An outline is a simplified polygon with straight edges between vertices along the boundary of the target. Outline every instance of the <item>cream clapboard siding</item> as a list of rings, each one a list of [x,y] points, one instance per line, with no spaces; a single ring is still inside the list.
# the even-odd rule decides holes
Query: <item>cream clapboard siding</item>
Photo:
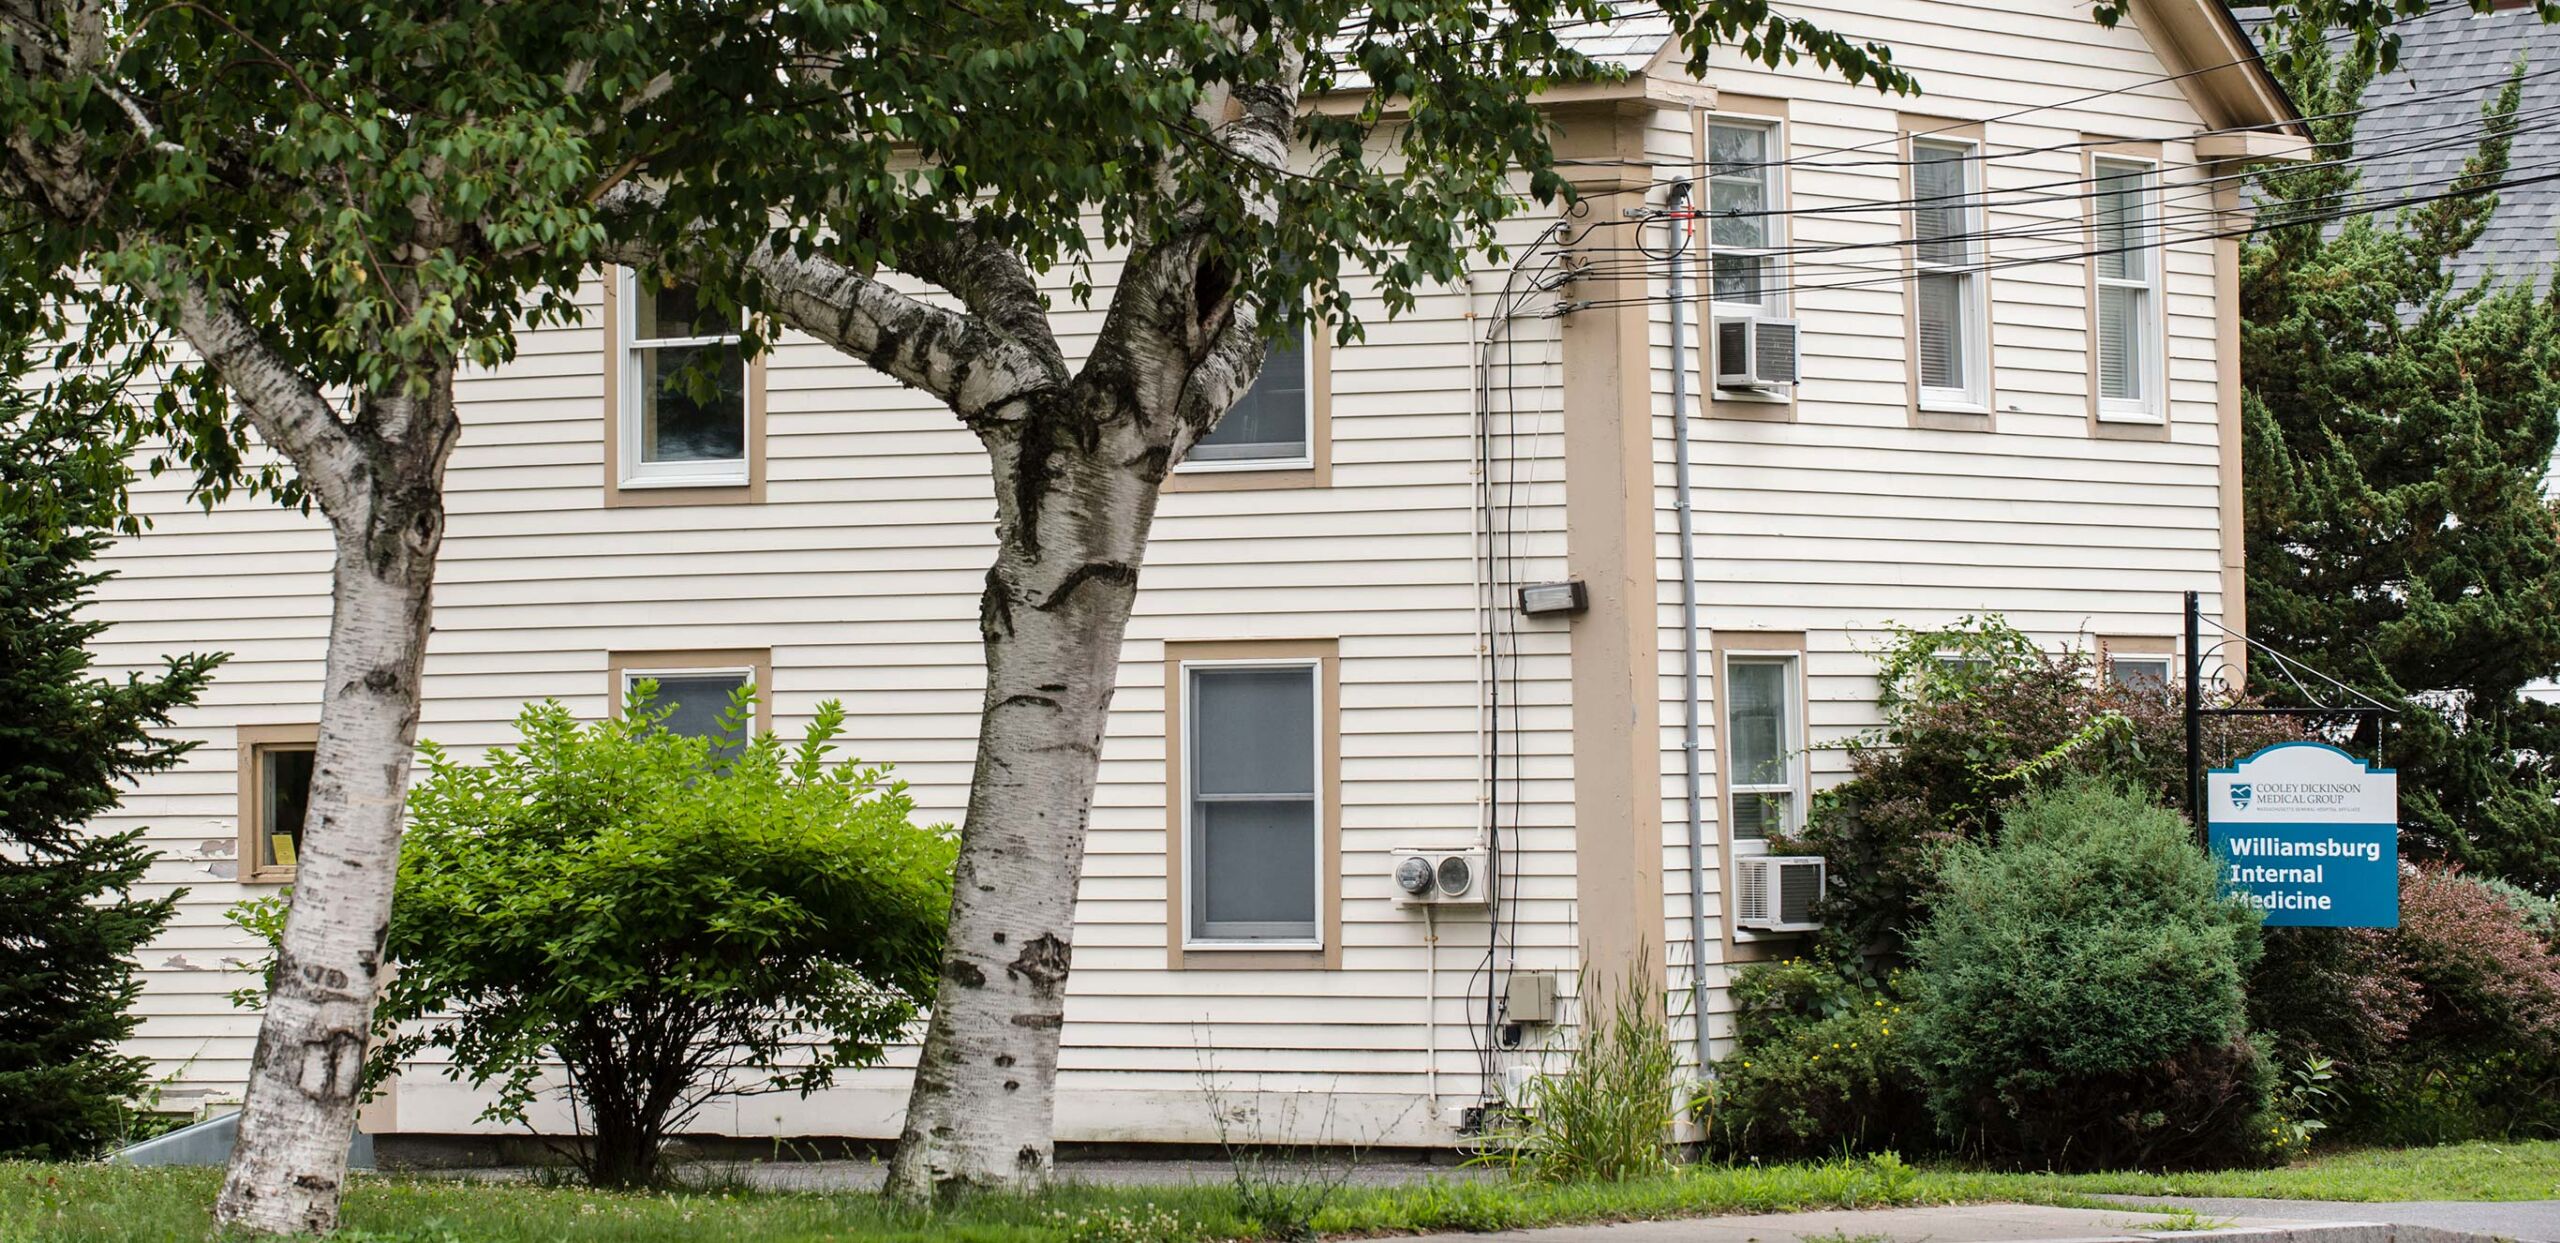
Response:
[[[1471,349],[1508,267],[1492,266],[1333,354],[1330,488],[1167,495],[1127,647],[1097,794],[1066,1035],[1060,1130],[1064,1139],[1210,1139],[1210,1093],[1249,1112],[1238,1137],[1433,1143],[1451,1136],[1437,1107],[1478,1100],[1480,1067],[1539,1067],[1563,1038],[1533,1028],[1522,1049],[1478,1058],[1487,966],[1574,976],[1576,842],[1608,828],[1575,824],[1569,622],[1499,616],[1498,834],[1507,874],[1499,929],[1480,913],[1444,915],[1429,953],[1423,919],[1391,902],[1389,849],[1469,837],[1483,821]],[[467,384],[421,733],[464,750],[505,742],[517,704],[549,695],[590,716],[607,708],[607,651],[770,647],[777,723],[787,733],[829,696],[846,702],[849,756],[896,765],[929,821],[956,818],[964,802],[981,680],[975,623],[992,515],[981,453],[944,411],[812,342],[789,339],[769,362],[768,503],[718,508],[602,508],[601,334],[595,325],[530,333],[517,363]],[[2086,431],[2085,284],[2077,259],[1994,274],[1997,432],[1914,431],[1905,412],[1900,284],[1800,292],[1807,377],[1794,424],[1694,421],[1702,615],[1711,632],[1804,631],[1813,738],[1826,743],[1874,724],[1871,651],[1889,626],[1996,610],[2045,637],[2173,633],[2181,589],[2219,599],[2210,247],[2180,244],[2169,262],[2174,438],[2164,445],[2093,440]],[[180,771],[146,780],[111,827],[146,823],[167,855],[152,882],[192,889],[176,923],[146,956],[145,1023],[134,1044],[170,1075],[172,1106],[236,1094],[255,1024],[224,1001],[251,950],[220,912],[254,890],[234,884],[234,725],[310,720],[326,623],[327,543],[314,523],[253,503],[197,513],[168,481],[143,487],[156,530],[114,550],[101,658],[110,667],[144,667],[171,650],[222,649],[235,657],[180,732],[204,743]],[[1168,640],[1337,639],[1341,658],[1343,968],[1334,972],[1166,970],[1164,645]],[[2077,151],[2022,153],[2092,132],[2166,138],[2199,124],[2133,30],[2102,31],[2064,0],[2030,10],[1895,0],[1875,11],[1806,11],[1854,33],[1889,39],[1931,93],[1910,102],[1722,59],[1710,81],[1725,92],[1789,98],[1791,154],[1858,146],[1889,159],[1896,112],[1987,118],[2116,87],[2122,94],[1989,123],[1992,193],[2081,176]],[[1565,529],[1559,320],[1516,320],[1489,422],[1499,446],[1489,475],[1500,590],[1576,574]],[[1686,1027],[1687,909],[1667,312],[1654,309],[1663,913],[1677,1021]],[[762,1096],[704,1115],[703,1128],[745,1134],[892,1134],[905,1085],[897,1068],[858,1074],[809,1102]],[[483,1098],[419,1067],[371,1124],[411,1132],[473,1131]],[[1792,168],[1793,208],[1899,199],[1896,167]],[[1891,242],[1901,217],[1848,213],[1795,219],[1795,244]],[[1710,850],[1710,981],[1770,944],[1726,940],[1720,845]],[[1657,112],[1644,141],[1658,174],[1690,167],[1691,117]],[[2081,218],[2067,201],[1995,211],[1994,229]],[[1718,756],[1711,665],[1705,725],[1711,818]],[[1838,752],[1815,751],[1816,783],[1839,777]],[[1518,248],[1547,223],[1535,216],[1507,231]],[[1073,350],[1097,317],[1066,316]],[[1892,249],[1846,257],[1900,267]],[[1730,1029],[1718,989],[1709,1030]]]
[[[2097,635],[2178,635],[2184,590],[2202,591],[2208,617],[2222,615],[2213,246],[2193,214],[2207,204],[2189,137],[2206,125],[2131,23],[2106,31],[2065,0],[2020,6],[1943,3],[1801,7],[1804,17],[1889,43],[1925,93],[1906,100],[1843,86],[1812,65],[1773,70],[1719,52],[1707,80],[1722,93],[1786,99],[1788,242],[1795,246],[1878,247],[1799,256],[1789,279],[1804,344],[1795,423],[1707,418],[1692,371],[1691,444],[1702,641],[1721,633],[1802,632],[1813,789],[1847,776],[1841,740],[1877,725],[1873,654],[1896,624],[1926,627],[1997,612],[2050,645],[2089,645]],[[1991,272],[1994,431],[1914,429],[1907,407],[1901,211],[1855,209],[1902,199],[1898,117],[1902,113],[1984,123],[1989,231],[2047,235],[1989,241],[1990,263],[2060,256]],[[2162,141],[2170,440],[2159,443],[2094,438],[2088,429],[2088,326],[2083,191],[2083,136]],[[1671,962],[1687,964],[1688,872],[1680,722],[1678,563],[1666,314],[1656,321],[1658,569],[1662,610],[1665,932]],[[1730,1038],[1726,965],[1794,949],[1796,938],[1725,939],[1716,666],[1703,652],[1711,1036]],[[1685,164],[1692,149],[1687,115],[1659,113],[1647,147],[1657,158]],[[1674,972],[1672,1010],[1686,1042],[1686,976]]]
[[[1389,899],[1388,849],[1473,835],[1481,818],[1469,295],[1453,290],[1333,351],[1331,488],[1168,494],[1162,508],[1106,744],[1079,921],[1061,1112],[1066,1137],[1209,1139],[1207,1084],[1234,1102],[1273,1102],[1247,1129],[1366,1142],[1438,1136],[1422,1023],[1437,1017],[1443,1092],[1471,1102],[1479,1087],[1465,989],[1490,931],[1482,913],[1440,918],[1436,1005],[1426,1001],[1422,919]],[[789,339],[768,362],[768,503],[738,507],[602,508],[601,330],[594,325],[529,333],[514,365],[465,383],[421,734],[464,751],[508,741],[518,704],[553,696],[584,715],[606,711],[608,650],[771,648],[777,725],[790,732],[826,697],[842,698],[850,718],[843,754],[895,765],[928,821],[955,820],[965,802],[981,683],[976,619],[993,518],[982,452],[945,411],[815,344]],[[229,650],[234,658],[178,732],[202,744],[179,771],[146,781],[111,827],[146,823],[166,857],[152,881],[192,891],[177,920],[146,956],[145,1022],[133,1045],[171,1076],[170,1106],[230,1098],[245,1074],[255,1023],[224,1000],[254,952],[221,912],[272,887],[236,885],[234,725],[312,720],[327,616],[327,541],[315,521],[249,502],[197,513],[171,481],[146,481],[139,497],[155,528],[111,553],[101,663],[136,668],[178,649]],[[1342,971],[1166,971],[1164,642],[1246,638],[1337,639],[1342,659]],[[1527,830],[1511,892],[1522,960],[1572,970],[1570,795],[1563,634],[1532,635],[1519,668],[1513,801]],[[750,1133],[893,1134],[903,1073],[860,1073],[811,1101],[762,1097],[705,1114],[705,1128]],[[376,1122],[411,1131],[471,1130],[484,1098],[424,1068],[409,1072]],[[1522,484],[1559,554],[1560,478],[1552,471]],[[1294,1110],[1286,1095],[1334,1093],[1323,1110]],[[1099,316],[1064,316],[1074,350]]]

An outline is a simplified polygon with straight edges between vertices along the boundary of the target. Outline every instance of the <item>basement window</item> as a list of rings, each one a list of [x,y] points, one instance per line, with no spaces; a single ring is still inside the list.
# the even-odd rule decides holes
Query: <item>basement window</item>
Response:
[[[1315,661],[1185,664],[1184,738],[1186,942],[1308,947],[1319,944],[1321,801],[1318,792],[1319,667]]]
[[[315,766],[317,726],[242,726],[238,735],[240,860],[239,880],[250,883],[281,883],[293,880],[299,862]]]

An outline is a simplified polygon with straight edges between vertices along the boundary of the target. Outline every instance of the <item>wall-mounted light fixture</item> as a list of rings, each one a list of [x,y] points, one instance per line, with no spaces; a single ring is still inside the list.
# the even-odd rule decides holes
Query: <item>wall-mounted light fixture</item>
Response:
[[[1589,607],[1587,589],[1581,580],[1525,585],[1518,589],[1518,608],[1526,615],[1577,614],[1585,612]]]

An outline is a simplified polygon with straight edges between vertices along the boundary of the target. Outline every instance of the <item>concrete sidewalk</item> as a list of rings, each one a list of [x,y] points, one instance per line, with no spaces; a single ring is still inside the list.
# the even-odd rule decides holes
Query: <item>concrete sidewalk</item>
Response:
[[[1436,1243],[1943,1243],[2147,1243],[2169,1240],[2195,1240],[2199,1243],[2475,1243],[2508,1234],[2470,1232],[2391,1222],[2370,1211],[2384,1205],[2320,1204],[2306,1214],[2296,1202],[2283,1202],[2282,1214],[2167,1216],[2128,1205],[2125,1209],[2090,1209],[2001,1204],[1732,1216],[1472,1234],[1421,1236]]]
[[[2521,1243],[2560,1243],[2560,1200],[2508,1202],[2480,1201],[2328,1202],[2268,1199],[2106,1196],[2100,1198],[2129,1205],[2187,1208],[2207,1217],[2297,1217],[2309,1214],[2374,1220],[2511,1239]]]

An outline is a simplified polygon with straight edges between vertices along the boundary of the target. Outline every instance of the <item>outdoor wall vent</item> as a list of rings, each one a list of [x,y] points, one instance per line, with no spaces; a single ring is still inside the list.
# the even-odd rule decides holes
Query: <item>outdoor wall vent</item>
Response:
[[[1742,929],[1771,932],[1808,931],[1822,926],[1813,909],[1824,891],[1827,877],[1827,861],[1821,856],[1762,856],[1743,857],[1735,861],[1737,874],[1736,923]]]

